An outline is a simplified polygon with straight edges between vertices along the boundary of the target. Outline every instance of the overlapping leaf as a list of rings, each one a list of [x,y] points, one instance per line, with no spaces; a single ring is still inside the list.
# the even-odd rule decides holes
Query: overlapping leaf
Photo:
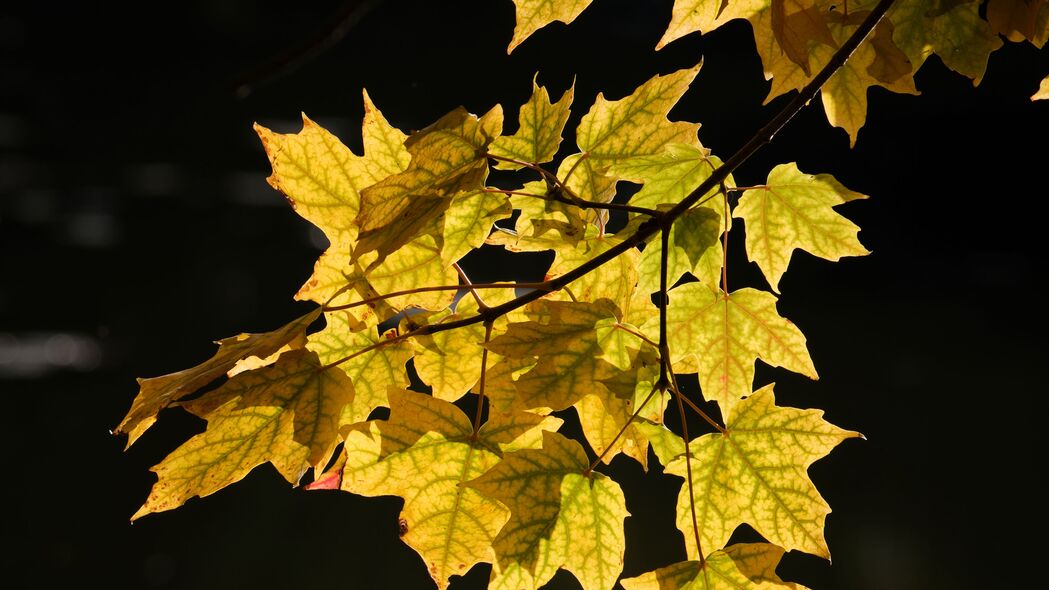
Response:
[[[479,118],[462,108],[456,109],[425,129],[410,136],[404,144],[411,155],[410,163],[403,172],[387,177],[361,192],[361,210],[355,220],[361,231],[358,244],[353,253],[354,259],[374,250],[379,257],[368,266],[373,266],[420,235],[436,233],[438,229],[437,220],[449,206],[451,197],[461,192],[480,189],[487,174],[487,147],[502,130],[502,108],[497,106]]]
[[[509,324],[505,332],[492,339],[486,347],[491,351],[511,359],[537,359],[535,366],[517,377],[514,382],[515,391],[514,406],[522,409],[547,408],[558,410],[567,408],[589,393],[604,394],[605,388],[601,381],[612,379],[616,372],[615,366],[597,356],[601,351],[594,327],[600,321],[614,316],[613,310],[606,304],[578,303],[542,300],[531,306],[539,319]]]
[[[836,261],[845,256],[861,256],[869,253],[857,239],[858,227],[831,208],[856,199],[866,199],[865,195],[848,190],[829,175],[810,175],[802,173],[793,163],[776,166],[770,173],[766,184],[748,191],[741,197],[733,215],[746,221],[746,245],[749,259],[758,264],[773,289],[778,292],[779,281],[786,270],[793,251],[799,248],[827,260]]]
[[[241,479],[256,466],[266,462],[271,462],[288,482],[296,484],[308,467],[323,468],[337,443],[343,410],[353,401],[354,390],[352,382],[338,367],[323,367],[315,353],[300,349],[283,354],[274,364],[236,375],[219,388],[186,405],[187,409],[207,419],[207,429],[186,442],[152,469],[159,477],[146,502],[132,518],[177,507],[193,496],[205,496]]]
[[[301,338],[310,324],[319,317],[320,310],[315,310],[272,332],[253,334],[242,334],[219,341],[219,350],[208,360],[192,368],[158,377],[139,380],[140,389],[127,415],[114,431],[128,434],[128,447],[132,444],[154,423],[159,412],[174,402],[195,392],[233,369],[237,363],[250,357],[266,357],[273,354],[290,342]]]
[[[373,410],[379,407],[388,407],[387,389],[407,387],[409,381],[404,366],[414,353],[409,343],[403,342],[386,342],[394,337],[392,331],[380,336],[374,328],[354,332],[352,317],[347,311],[325,313],[326,328],[309,336],[306,347],[310,350],[316,352],[322,364],[339,363],[339,368],[354,382],[355,397],[344,409],[340,424],[353,424],[366,420]]]
[[[562,567],[577,577],[584,590],[611,590],[622,569],[625,544],[623,521],[628,514],[622,492],[618,484],[599,473],[586,473],[589,465],[585,453],[579,444],[556,433],[544,432],[542,449],[528,449],[506,454],[503,460],[486,473],[466,484],[486,497],[497,500],[510,510],[510,518],[493,541],[495,556],[491,588],[540,588]]]
[[[699,283],[688,283],[670,291],[670,303],[667,314],[668,338],[674,363],[693,354],[698,364],[700,385],[705,399],[717,401],[725,417],[731,417],[739,400],[752,392],[755,360],[759,358],[770,365],[783,367],[815,379],[817,375],[806,347],[804,336],[792,323],[777,314],[775,297],[768,293],[748,288],[727,294]]]
[[[842,441],[861,435],[831,425],[822,419],[822,411],[777,407],[771,385],[756,392],[738,404],[735,413],[726,421],[726,434],[708,434],[691,442],[693,498],[689,498],[688,485],[682,485],[678,500],[677,523],[684,535],[690,558],[698,556],[694,538],[690,504],[694,502],[701,547],[708,552],[724,547],[735,528],[745,522],[771,542],[788,550],[797,549],[829,559],[830,554],[823,535],[824,520],[830,509],[807,476],[807,468]],[[687,477],[684,456],[669,461],[665,472]],[[673,446],[683,453],[683,444],[679,439]]]
[[[362,129],[365,156],[356,156],[333,135],[303,115],[303,130],[297,134],[278,134],[256,123],[256,128],[274,170],[267,182],[286,196],[298,213],[322,230],[332,244],[318,262],[314,274],[300,290],[296,297],[324,303],[346,282],[342,274],[349,270],[349,262],[358,230],[352,222],[360,211],[361,201],[360,192],[367,187],[406,168],[411,157],[403,145],[406,136],[390,125],[365,93],[364,97],[365,115]]]
[[[438,587],[445,588],[451,575],[464,575],[475,563],[492,560],[492,542],[509,516],[502,504],[463,484],[490,470],[499,460],[499,455],[473,439],[470,419],[452,404],[426,395],[405,390],[389,389],[391,412],[389,422],[370,423],[376,426],[367,432],[355,431],[347,435],[340,489],[367,496],[395,495],[406,499],[401,514],[406,531],[401,539],[420,554]]]
[[[785,550],[774,545],[758,543],[732,545],[723,550],[715,551],[708,555],[702,564],[698,561],[680,562],[637,577],[622,580],[623,587],[627,590],[806,590],[797,584],[784,582],[774,572]]]

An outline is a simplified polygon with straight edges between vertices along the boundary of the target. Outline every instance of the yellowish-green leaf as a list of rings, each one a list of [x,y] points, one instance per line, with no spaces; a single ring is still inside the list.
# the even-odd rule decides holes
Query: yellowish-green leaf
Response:
[[[685,212],[675,220],[670,232],[667,260],[667,272],[668,286],[672,286],[686,273],[692,273],[705,284],[712,287],[719,285],[723,259],[720,238],[723,231],[721,216],[713,207],[699,206]],[[640,257],[638,268],[638,289],[643,295],[660,291],[662,243],[658,233],[646,246]],[[721,197],[715,197],[714,202],[722,201]]]
[[[557,172],[557,176],[573,194],[581,200],[600,203],[607,203],[613,200],[616,190],[616,178],[606,174],[598,169],[604,165],[597,160],[589,157],[585,154],[573,154],[562,160]],[[580,210],[576,207],[569,207],[571,215],[580,216],[590,223],[603,228],[608,219],[608,211],[601,209]]]
[[[716,400],[726,418],[731,417],[738,401],[752,391],[756,359],[800,373],[814,379],[818,378],[802,334],[792,323],[780,316],[776,310],[776,299],[772,294],[748,288],[735,291],[729,295],[698,283],[688,283],[670,291],[670,304],[667,311],[668,339],[674,362],[693,355],[699,367],[699,379],[703,395],[708,400]]]
[[[485,393],[493,412],[512,412],[517,405],[517,392],[515,381],[523,374],[530,370],[538,363],[534,356],[524,355],[519,358],[512,358],[504,357],[491,353],[489,366],[486,372],[486,388]],[[550,412],[550,408],[532,409],[535,413],[544,414]]]
[[[507,238],[505,245],[514,251],[528,251],[571,248],[585,236],[585,225],[580,208],[546,198],[547,186],[543,181],[536,181],[525,184],[518,192],[525,193],[511,196],[513,208],[521,212],[515,223],[515,231],[518,235],[511,238],[504,232],[495,239]]]
[[[237,375],[217,389],[186,405],[189,410],[208,419],[207,431],[191,438],[152,469],[159,477],[146,502],[133,517],[176,508],[193,496],[206,496],[241,479],[256,466],[269,461],[291,483],[296,483],[310,465],[318,469],[326,464],[337,443],[342,411],[353,400],[354,390],[351,380],[337,367],[323,368],[315,353],[300,349],[284,354],[272,365]]]
[[[571,23],[593,0],[514,0],[516,11],[516,23],[513,37],[506,51],[509,53],[537,30],[555,21]]]
[[[857,433],[841,429],[824,421],[820,410],[804,410],[776,406],[772,385],[759,390],[738,404],[735,414],[726,422],[727,434],[712,433],[691,441],[693,488],[696,521],[703,550],[708,552],[724,546],[738,525],[746,523],[771,542],[789,550],[796,549],[829,559],[830,555],[823,533],[825,519],[830,509],[807,476],[807,469],[812,463],[825,456],[842,440],[862,436]],[[689,557],[698,556],[694,539],[688,485],[682,485],[678,500],[677,523],[685,538]],[[680,457],[667,464],[666,472],[686,478],[685,457]]]
[[[655,154],[632,157],[616,163],[611,167],[610,172],[622,178],[645,185],[630,200],[631,205],[653,209],[657,209],[661,205],[675,205],[687,196],[712,174],[715,169],[721,165],[720,160],[710,155],[706,149],[693,145],[674,143],[668,145],[664,151]],[[732,187],[731,179],[725,183]]]
[[[1049,99],[1049,75],[1040,82],[1040,86],[1038,90],[1035,94],[1031,96],[1031,100],[1044,100]]]
[[[356,356],[339,364],[339,368],[348,375],[355,385],[355,395],[353,401],[345,407],[340,423],[346,425],[365,421],[374,409],[388,406],[387,388],[404,388],[410,383],[404,366],[414,353],[408,342],[385,343],[395,335],[391,331],[380,336],[374,328],[358,331],[353,330],[352,315],[344,311],[325,313],[326,328],[309,336],[307,348],[317,353],[322,364],[334,363],[352,355]]]
[[[677,39],[693,32],[708,32],[731,20],[738,18],[749,18],[761,11],[767,10],[771,0],[675,0],[673,8],[671,21],[664,35],[657,45],[658,49]]]
[[[735,544],[723,550],[713,551],[702,564],[698,561],[680,562],[634,578],[625,579],[621,582],[626,590],[806,590],[801,586],[783,581],[776,575],[775,570],[785,551],[780,547],[762,543]]]
[[[567,287],[577,301],[596,301],[600,299],[607,299],[613,301],[624,301],[630,299],[637,285],[639,252],[635,249],[631,249],[574,281]],[[622,242],[622,238],[611,235],[598,236],[592,226],[586,239],[579,241],[573,249],[564,248],[557,250],[554,261],[547,273],[546,279],[555,278],[584,264]]]
[[[367,496],[396,495],[406,500],[400,516],[407,531],[400,538],[422,556],[431,576],[441,589],[446,587],[451,576],[465,574],[475,563],[493,560],[492,542],[508,517],[507,510],[498,502],[462,484],[490,470],[499,460],[498,454],[469,440],[472,430],[470,419],[451,403],[407,390],[391,389],[389,393],[391,408],[390,421],[378,423],[379,439],[378,450],[374,433],[351,432],[346,439],[346,459],[340,489]]]
[[[303,130],[296,134],[277,134],[260,125],[255,126],[274,170],[268,180],[273,187],[285,194],[297,212],[324,232],[331,245],[319,261],[314,274],[295,297],[324,303],[345,283],[341,274],[349,270],[349,259],[358,232],[353,222],[360,209],[360,190],[407,168],[410,157],[404,146],[405,135],[390,125],[365,92],[364,97],[365,114],[363,123],[364,157],[356,156],[333,135],[303,115]]]
[[[359,243],[353,254],[355,259],[368,252],[375,251],[379,254],[372,266],[420,235],[434,231],[435,222],[448,206],[450,198],[455,194],[481,188],[488,171],[486,152],[488,146],[500,133],[502,126],[502,111],[498,105],[480,118],[459,108],[446,115],[429,127],[410,136],[404,143],[411,156],[411,161],[404,172],[388,177],[363,190],[361,194],[361,209],[356,221],[361,230]]]
[[[890,17],[895,25],[894,41],[910,60],[916,71],[932,53],[938,54],[947,67],[971,79],[978,84],[983,77],[990,53],[1001,47],[1002,43],[986,21],[979,17],[979,9],[981,2],[973,0],[954,2],[950,8],[941,12],[927,0],[902,0],[893,6]]]
[[[771,170],[765,185],[748,191],[741,198],[732,215],[746,222],[746,246],[749,259],[757,263],[775,292],[794,250],[800,249],[827,260],[836,261],[845,256],[861,256],[869,253],[858,240],[859,227],[833,210],[832,207],[857,199],[866,199],[865,195],[848,190],[830,175],[811,175],[802,173],[795,164],[782,164]]]
[[[305,331],[320,315],[319,308],[272,332],[253,334],[245,333],[218,341],[219,349],[210,359],[194,367],[177,372],[153,378],[139,379],[140,390],[126,416],[114,431],[128,434],[128,448],[154,423],[159,412],[181,398],[191,394],[232,370],[239,361],[251,357],[267,357],[303,335]]]
[[[784,53],[791,61],[800,66],[806,75],[811,75],[809,64],[809,46],[813,43],[822,44],[837,49],[837,44],[817,3],[812,0],[771,0],[770,7],[772,32]]]
[[[682,143],[698,146],[697,132],[700,124],[684,122],[670,122],[667,118],[668,113],[688,88],[700,69],[698,65],[691,68],[652,78],[637,88],[631,95],[615,101],[608,101],[601,93],[597,97],[595,103],[580,122],[576,132],[577,143],[600,170],[627,158],[661,153],[668,143]]]
[[[568,89],[556,103],[552,103],[546,88],[539,86],[533,79],[533,94],[527,103],[520,109],[518,130],[513,136],[501,136],[495,139],[489,148],[489,154],[533,164],[545,163],[553,159],[560,145],[562,133],[569,116],[574,94],[574,85]],[[503,161],[496,161],[495,168],[514,170],[520,169],[521,165]]]
[[[625,399],[607,393],[603,395],[588,394],[575,404],[584,435],[595,453],[602,457],[602,462],[608,464],[617,454],[622,453],[636,460],[647,470],[648,451],[649,443],[644,431],[637,429],[636,422],[628,424],[638,407],[642,407],[637,419],[655,421],[661,420],[668,399],[665,393],[654,391],[659,372],[658,358],[650,346],[651,354],[637,356],[637,365],[631,373],[629,381],[633,392],[629,398]]]
[[[517,377],[514,383],[516,394],[513,405],[521,409],[546,408],[561,410],[569,407],[588,393],[604,393],[606,387],[600,382],[614,377],[616,368],[598,356],[601,352],[594,325],[600,321],[615,316],[608,305],[541,300],[529,306],[543,317],[537,320],[511,323],[505,332],[491,339],[487,346],[490,351],[512,359],[537,359],[535,366]]]
[[[986,18],[992,30],[1015,42],[1027,40],[1040,49],[1049,39],[1049,0],[988,0],[986,12]]]
[[[441,257],[441,250],[432,236],[424,235],[397,250],[389,256],[378,266],[369,270],[365,277],[358,274],[346,277],[354,285],[366,285],[368,290],[383,294],[411,289],[421,286],[433,286],[454,285],[458,284],[458,275],[454,268],[444,264]],[[414,294],[384,299],[384,304],[397,309],[411,307],[437,311],[449,306],[454,297],[454,290]]]
[[[613,586],[622,569],[625,544],[623,521],[628,514],[620,486],[600,473],[584,474],[589,466],[585,452],[579,444],[556,433],[544,432],[543,449],[528,449],[506,454],[504,459],[483,475],[465,484],[510,509],[510,518],[493,542],[496,558],[492,588],[507,587],[507,577],[513,576],[518,584],[512,587],[534,589],[543,585],[562,567],[577,577],[584,590],[608,590]]]
[[[477,384],[481,374],[481,363],[485,330],[481,323],[457,329],[440,332],[432,335],[413,338],[416,354],[414,362],[415,368],[423,382],[432,387],[434,397],[447,401],[455,401],[464,395]],[[447,313],[436,316],[431,323],[436,324],[463,318],[473,314]]]
[[[543,431],[555,432],[564,421],[554,416],[540,414],[533,412],[514,410],[504,412],[497,410],[490,410],[487,421],[483,424],[479,432],[480,440],[496,445],[504,453],[525,449],[537,449],[542,447]]]
[[[442,263],[446,266],[456,262],[472,250],[481,246],[492,230],[494,222],[511,216],[512,210],[508,199],[503,195],[481,191],[473,191],[454,196],[444,214],[443,229],[443,246],[441,252]]]

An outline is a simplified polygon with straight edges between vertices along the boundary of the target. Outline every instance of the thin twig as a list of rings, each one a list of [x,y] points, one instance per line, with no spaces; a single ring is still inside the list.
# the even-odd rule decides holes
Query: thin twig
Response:
[[[487,345],[490,340],[493,324],[492,322],[485,322],[485,335],[484,342],[485,346],[482,347],[481,370],[477,394],[477,407],[474,419],[472,438],[475,441],[481,426],[481,418],[485,400],[485,390],[486,372],[488,353]]]
[[[483,300],[471,281],[459,264],[457,262],[452,265],[457,272],[460,278],[476,302],[480,311],[483,311],[489,307]]]
[[[524,288],[540,290],[546,289],[546,282],[536,283],[526,283],[504,282],[502,283],[484,283],[420,287],[393,292],[368,298],[352,303],[336,306],[325,306],[324,311],[328,312],[348,309],[395,297],[427,292],[456,290],[473,289],[471,290],[482,289]]]
[[[649,394],[636,409],[628,420],[602,452],[593,460],[589,466],[583,473],[584,476],[588,476],[611,450],[613,449],[620,438],[634,421],[647,404],[658,390],[658,385],[654,385]]]

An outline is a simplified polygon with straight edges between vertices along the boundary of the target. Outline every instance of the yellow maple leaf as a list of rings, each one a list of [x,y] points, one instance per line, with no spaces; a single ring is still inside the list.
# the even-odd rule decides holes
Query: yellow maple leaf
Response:
[[[545,408],[560,410],[569,407],[589,392],[603,393],[604,387],[600,381],[612,379],[616,371],[615,366],[599,357],[601,348],[596,336],[595,325],[600,320],[614,316],[613,310],[603,302],[599,304],[541,300],[529,305],[530,309],[537,313],[537,319],[509,324],[505,332],[491,339],[486,346],[490,351],[512,359],[538,359],[534,366],[521,374],[513,381],[515,392],[513,407],[522,409]]]
[[[140,390],[128,413],[113,432],[128,434],[128,448],[154,423],[159,412],[181,398],[186,397],[230,371],[241,361],[250,357],[266,357],[273,354],[290,342],[300,339],[308,327],[320,316],[320,309],[316,309],[274,331],[256,334],[241,334],[218,341],[219,349],[209,360],[191,368],[154,378],[139,379]]]
[[[395,495],[405,499],[401,514],[402,540],[420,554],[437,586],[445,589],[451,576],[465,574],[475,563],[493,560],[492,542],[508,517],[508,512],[500,503],[463,484],[490,470],[499,460],[499,454],[472,437],[473,431],[470,419],[452,404],[421,393],[391,388],[389,392],[391,412],[389,421],[371,422],[367,432],[357,429],[349,433],[344,444],[346,451],[341,480],[341,489],[366,496]]]
[[[708,400],[716,400],[725,418],[730,419],[739,400],[752,392],[755,359],[800,373],[814,379],[818,378],[802,334],[792,323],[780,316],[776,310],[776,298],[770,293],[747,288],[726,294],[719,289],[712,289],[700,283],[688,283],[669,291],[670,303],[667,311],[668,339],[674,364],[692,355],[697,363],[702,394]]]
[[[516,21],[513,37],[506,52],[509,53],[537,30],[555,21],[570,23],[589,6],[592,0],[514,0],[515,7]]]
[[[323,231],[331,244],[317,264],[314,274],[299,291],[295,298],[325,303],[346,282],[342,274],[347,271],[357,231],[353,221],[360,211],[361,190],[391,175],[399,173],[408,166],[410,155],[403,145],[406,136],[388,123],[365,92],[364,97],[365,114],[362,130],[365,152],[364,157],[355,155],[333,135],[304,115],[302,131],[296,134],[278,134],[260,125],[255,126],[274,171],[267,181],[285,195],[299,214]],[[350,301],[338,300],[342,304]]]
[[[408,137],[404,144],[411,155],[410,163],[403,172],[385,178],[361,191],[361,209],[356,221],[361,231],[358,244],[353,253],[354,260],[366,253],[375,251],[378,257],[369,263],[370,267],[378,264],[389,255],[422,234],[439,233],[440,226],[435,222],[447,208],[451,197],[458,193],[481,188],[488,172],[487,147],[499,134],[502,128],[502,110],[498,105],[479,118],[460,107],[446,115],[430,126]]]
[[[574,300],[591,302],[606,299],[612,301],[625,301],[631,298],[637,285],[639,252],[635,249],[630,249],[606,264],[602,265],[571,283],[568,288]],[[598,235],[592,225],[585,239],[581,240],[572,248],[563,247],[555,250],[555,258],[546,275],[547,279],[555,278],[578,267],[622,242],[623,238],[612,235]]]
[[[624,590],[805,590],[805,588],[793,583],[784,582],[774,572],[785,551],[780,547],[763,543],[734,544],[723,550],[715,551],[708,555],[702,564],[698,561],[681,562],[632,578],[621,580]]]
[[[351,380],[338,367],[323,367],[314,352],[300,349],[283,354],[274,364],[259,369],[238,374],[220,387],[185,405],[190,411],[207,419],[207,429],[187,441],[152,469],[159,477],[146,502],[132,518],[175,508],[194,496],[206,496],[241,479],[257,466],[266,462],[271,462],[288,482],[297,483],[308,467],[322,468],[326,464],[339,440],[338,434],[343,408],[353,401],[354,389]]]
[[[495,221],[510,217],[512,213],[510,203],[505,196],[484,191],[470,191],[453,196],[444,215],[443,221],[441,257],[442,262],[446,267],[456,262],[472,250],[481,247],[491,232]]]
[[[567,90],[557,102],[552,103],[546,88],[539,86],[533,78],[533,92],[528,102],[521,107],[519,115],[519,127],[514,135],[497,137],[489,147],[489,154],[533,164],[545,163],[553,159],[560,145],[563,131],[569,116],[574,94],[574,85]],[[520,164],[500,160],[496,162],[495,167],[501,169],[516,170],[522,168]]]
[[[693,529],[691,503],[695,506],[696,523],[703,551],[708,552],[723,548],[738,525],[746,523],[771,542],[789,550],[796,549],[829,559],[830,555],[823,533],[825,519],[830,509],[808,478],[807,468],[845,439],[859,437],[859,433],[843,430],[824,421],[820,410],[804,410],[776,406],[772,385],[759,390],[738,404],[735,412],[726,422],[726,432],[707,434],[691,442],[693,497],[689,498],[689,486],[683,484],[678,498],[677,523],[685,538],[689,557],[698,556]],[[683,455],[667,462],[666,472],[686,478],[686,465]],[[679,437],[674,444],[679,454],[683,454],[684,446]]]
[[[554,432],[543,431],[543,448],[522,450],[506,454],[501,461],[481,476],[466,483],[468,487],[505,505],[510,510],[510,518],[493,541],[494,556],[492,588],[537,588],[543,585],[562,567],[577,577],[584,590],[609,590],[622,570],[625,541],[623,522],[628,514],[620,486],[602,474],[588,471],[589,463],[582,447],[576,442]]]
[[[857,199],[866,199],[865,195],[848,190],[830,175],[810,175],[802,173],[795,164],[784,164],[776,167],[770,172],[765,185],[747,191],[740,199],[732,215],[746,222],[746,246],[749,259],[757,263],[774,291],[778,292],[780,279],[785,272],[794,250],[800,249],[827,260],[836,261],[845,256],[861,256],[870,253],[858,240],[859,227],[833,210],[832,207]]]
[[[414,353],[408,342],[384,343],[394,335],[390,332],[381,335],[373,328],[355,331],[352,324],[353,316],[345,311],[325,313],[326,327],[308,337],[307,348],[317,353],[321,363],[325,365],[339,361],[339,368],[354,382],[355,397],[344,409],[339,424],[346,425],[365,421],[375,408],[388,406],[387,392],[389,388],[404,388],[410,383],[404,366]],[[348,360],[342,360],[353,354],[359,354]]]
[[[597,163],[598,168],[605,168],[627,158],[661,153],[668,143],[681,143],[698,146],[698,123],[668,121],[667,115],[685,92],[699,71],[700,65],[662,76],[653,77],[638,87],[629,95],[619,100],[609,101],[599,92],[593,106],[581,120],[576,131],[576,141],[582,151],[588,154],[590,160]]]
[[[1049,75],[1040,82],[1040,86],[1037,92],[1031,96],[1031,100],[1044,100],[1049,99]]]

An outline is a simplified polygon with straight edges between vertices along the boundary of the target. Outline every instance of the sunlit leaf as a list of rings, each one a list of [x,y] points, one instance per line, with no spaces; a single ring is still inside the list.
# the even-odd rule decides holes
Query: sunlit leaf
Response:
[[[555,21],[571,23],[593,0],[514,0],[516,11],[516,24],[513,37],[506,51],[509,53],[537,30]]]
[[[510,136],[500,136],[493,141],[489,148],[490,154],[533,164],[545,163],[553,159],[560,145],[563,131],[569,116],[574,94],[574,86],[569,88],[556,103],[552,103],[546,88],[533,81],[533,93],[528,102],[521,107],[519,118],[519,127],[516,133]],[[521,165],[497,160],[495,168],[514,170],[521,168]]]
[[[783,581],[774,572],[785,550],[774,545],[760,543],[738,544],[710,553],[702,564],[698,561],[680,562],[634,578],[621,580],[624,590],[806,590],[801,586]]]

